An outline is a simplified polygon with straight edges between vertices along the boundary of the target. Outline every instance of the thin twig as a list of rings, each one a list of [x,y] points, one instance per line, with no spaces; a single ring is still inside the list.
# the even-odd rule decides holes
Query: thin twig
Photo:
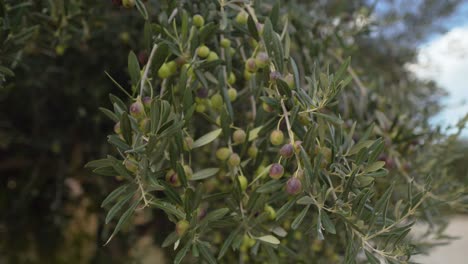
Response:
[[[157,44],[154,44],[149,58],[148,61],[147,65],[146,65],[144,73],[141,79],[140,88],[140,96],[143,96],[144,88],[145,88],[145,84],[147,80],[150,67],[151,67],[151,63],[158,46]]]

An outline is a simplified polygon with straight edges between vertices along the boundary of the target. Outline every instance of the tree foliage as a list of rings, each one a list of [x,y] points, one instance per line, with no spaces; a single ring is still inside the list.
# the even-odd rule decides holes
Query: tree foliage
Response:
[[[437,111],[438,87],[414,79],[401,65],[408,60],[408,47],[389,48],[383,40],[369,35],[374,25],[370,16],[373,7],[359,1],[330,1],[326,3],[306,1],[113,1],[131,8],[100,6],[88,9],[86,1],[52,1],[41,11],[42,1],[17,6],[4,4],[9,17],[21,17],[22,27],[12,28],[7,41],[31,26],[30,42],[14,42],[15,49],[7,51],[13,58],[27,51],[33,55],[20,63],[4,62],[6,74],[17,67],[14,85],[3,91],[7,98],[19,100],[16,96],[29,93],[32,101],[41,93],[49,93],[43,104],[30,104],[20,120],[32,123],[35,130],[15,131],[16,120],[3,127],[6,135],[20,135],[4,142],[5,147],[39,148],[57,154],[72,152],[74,142],[57,135],[64,132],[87,143],[104,157],[86,164],[96,174],[112,177],[115,186],[99,204],[107,209],[105,235],[109,244],[125,230],[131,229],[134,213],[152,211],[155,219],[167,219],[174,231],[167,233],[159,226],[161,244],[176,263],[201,259],[209,263],[223,262],[308,261],[313,258],[317,263],[368,262],[407,263],[413,255],[429,246],[425,240],[413,239],[409,232],[416,221],[428,221],[431,226],[440,226],[447,220],[440,211],[466,210],[466,191],[449,165],[456,157],[451,155],[458,135],[446,136],[429,126],[428,119]],[[107,149],[101,129],[105,116],[116,125],[106,141],[116,150]],[[96,109],[108,93],[110,84],[114,86],[110,99],[111,107]],[[54,127],[47,127],[41,112],[51,116],[54,112]],[[55,112],[67,103],[73,112]],[[60,169],[73,168],[63,157]],[[45,168],[54,158],[45,161],[39,168]],[[87,78],[92,71],[101,73]],[[21,79],[21,75],[38,77]],[[78,61],[87,67],[76,66]],[[55,32],[53,39],[47,32]]]

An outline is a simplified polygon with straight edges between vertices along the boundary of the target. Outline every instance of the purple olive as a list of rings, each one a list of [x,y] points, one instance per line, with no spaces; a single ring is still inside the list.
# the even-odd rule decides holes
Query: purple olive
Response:
[[[289,179],[286,184],[286,190],[288,194],[295,195],[299,193],[302,189],[302,185],[301,181],[297,178],[295,177],[293,177]]]
[[[286,144],[282,146],[279,152],[280,155],[285,158],[289,158],[293,156],[294,154],[294,147],[290,144]]]
[[[275,163],[271,165],[269,172],[269,176],[274,179],[278,179],[282,177],[284,173],[284,169],[282,165],[277,163]]]

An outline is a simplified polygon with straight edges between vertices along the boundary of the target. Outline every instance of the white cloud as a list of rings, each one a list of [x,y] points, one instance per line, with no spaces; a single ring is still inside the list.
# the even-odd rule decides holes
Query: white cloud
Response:
[[[453,125],[468,112],[468,26],[454,28],[445,34],[422,46],[419,51],[417,58],[417,62],[408,66],[408,67],[418,78],[435,81],[440,86],[448,91],[449,97],[443,101],[446,108],[434,121],[440,124],[446,125],[450,124]]]

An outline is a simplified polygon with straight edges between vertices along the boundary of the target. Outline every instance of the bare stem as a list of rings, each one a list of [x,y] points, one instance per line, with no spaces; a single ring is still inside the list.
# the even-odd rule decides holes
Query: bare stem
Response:
[[[154,44],[151,52],[148,61],[147,65],[146,65],[144,73],[141,79],[140,88],[140,96],[143,96],[143,94],[145,86],[148,76],[149,70],[151,66],[151,63],[156,52],[158,45],[156,44]]]

